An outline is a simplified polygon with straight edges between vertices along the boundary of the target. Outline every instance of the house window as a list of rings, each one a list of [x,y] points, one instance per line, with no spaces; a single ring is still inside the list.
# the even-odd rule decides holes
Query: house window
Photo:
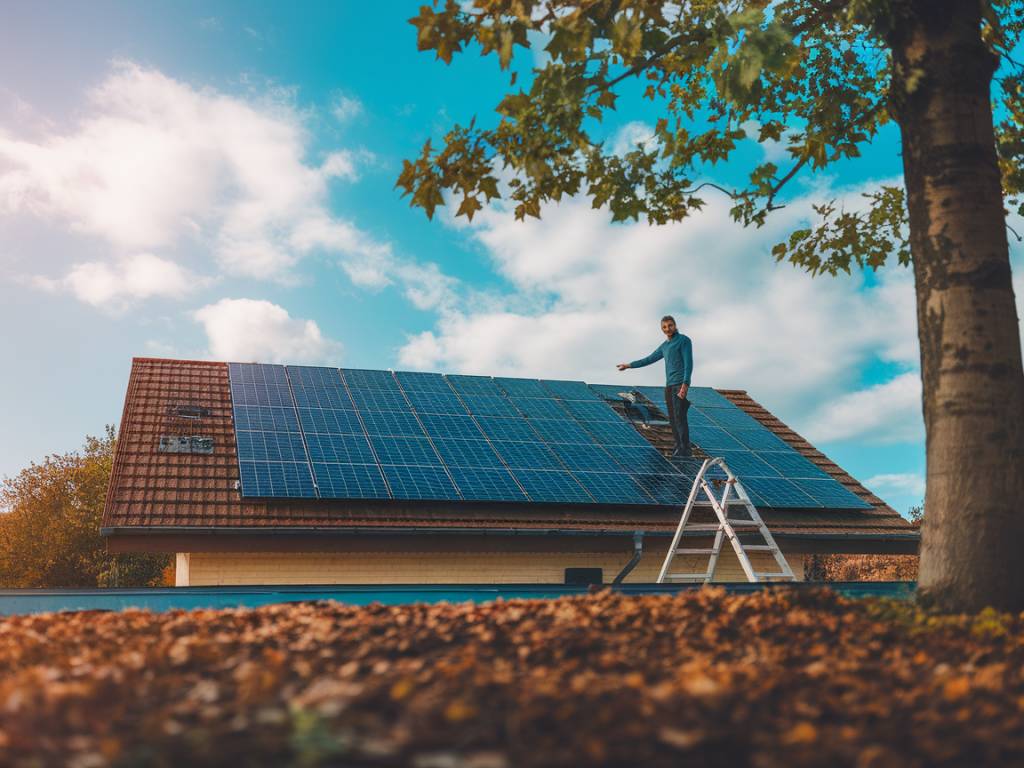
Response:
[[[565,585],[598,585],[603,584],[603,568],[565,568]]]

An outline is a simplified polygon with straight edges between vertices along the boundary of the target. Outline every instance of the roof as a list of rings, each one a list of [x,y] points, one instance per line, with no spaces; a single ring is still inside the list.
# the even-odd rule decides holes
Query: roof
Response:
[[[521,505],[468,502],[419,502],[328,500],[324,499],[266,500],[243,498],[239,489],[239,467],[227,363],[135,357],[131,370],[102,525],[104,534],[221,531],[225,532],[374,531],[492,531],[588,533],[671,532],[678,522],[679,509],[620,506]],[[741,390],[718,391],[872,506],[864,510],[762,510],[762,515],[774,534],[781,536],[896,538],[917,537],[913,528],[891,508]],[[188,434],[194,422],[183,405],[203,409],[202,436],[212,437],[216,449],[211,452],[160,452],[160,436]],[[640,432],[664,452],[672,442],[668,427],[650,426]]]

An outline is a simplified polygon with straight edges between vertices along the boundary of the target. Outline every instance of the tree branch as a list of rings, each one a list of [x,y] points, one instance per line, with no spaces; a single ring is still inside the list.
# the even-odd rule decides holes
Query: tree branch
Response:
[[[666,42],[662,49],[652,54],[646,59],[636,64],[620,75],[602,84],[594,84],[594,90],[608,90],[620,82],[630,77],[638,74],[669,53],[676,47],[686,39],[684,35],[678,35]]]

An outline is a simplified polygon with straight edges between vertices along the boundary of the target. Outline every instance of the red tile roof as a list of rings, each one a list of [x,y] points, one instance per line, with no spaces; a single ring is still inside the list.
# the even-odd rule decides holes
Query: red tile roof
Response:
[[[218,529],[245,531],[276,529],[491,529],[586,531],[672,531],[678,521],[679,511],[629,507],[590,507],[523,504],[519,506],[462,502],[450,503],[357,502],[340,500],[253,501],[241,497],[227,364],[212,362],[136,358],[133,362],[102,525],[106,534],[132,529],[159,532]],[[763,515],[773,532],[780,535],[906,536],[914,531],[904,519],[742,392],[722,390],[726,396],[873,505],[872,510],[764,510]],[[214,438],[213,454],[158,452],[161,435],[194,434]],[[208,408],[210,413],[198,422],[176,415],[173,408],[184,405]],[[666,439],[665,433],[655,428],[643,432],[655,446]]]

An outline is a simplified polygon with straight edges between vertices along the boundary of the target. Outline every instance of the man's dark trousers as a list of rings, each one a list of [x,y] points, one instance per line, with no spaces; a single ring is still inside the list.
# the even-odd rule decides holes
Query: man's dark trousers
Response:
[[[665,398],[667,410],[677,451],[682,455],[690,456],[690,447],[688,421],[688,410],[691,405],[689,399],[682,399],[678,397],[679,385],[670,385],[665,387]]]

